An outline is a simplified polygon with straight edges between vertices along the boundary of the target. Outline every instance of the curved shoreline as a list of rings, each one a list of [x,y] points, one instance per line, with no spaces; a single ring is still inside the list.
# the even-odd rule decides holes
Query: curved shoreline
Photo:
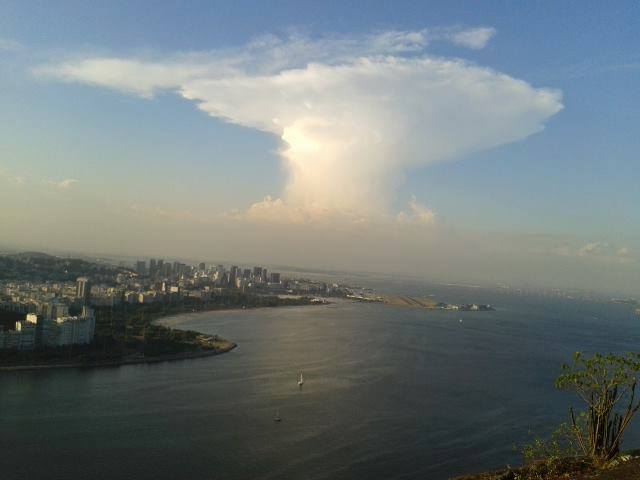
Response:
[[[19,365],[0,365],[0,372],[33,371],[76,368],[83,369],[114,367],[129,365],[148,364],[177,361],[209,357],[223,354],[229,352],[238,346],[235,342],[224,340],[220,340],[215,348],[205,348],[201,347],[197,350],[173,353],[169,353],[148,357],[133,355],[121,358],[91,362],[86,362],[76,361],[55,363],[57,362]],[[176,314],[158,318],[151,321],[152,324],[166,318],[184,314]]]
[[[237,343],[226,340],[220,340],[216,348],[204,348],[194,351],[162,354],[151,357],[135,357],[89,362],[74,361],[70,362],[28,364],[0,365],[0,372],[48,370],[54,369],[77,368],[86,369],[95,368],[116,367],[126,365],[147,364],[176,361],[201,358],[224,354],[229,352],[237,347]],[[168,315],[152,319],[151,324],[157,323],[162,324],[163,320],[185,315],[218,312],[241,311],[265,308],[277,308],[303,306],[309,306],[315,304],[303,304],[299,305],[286,305],[237,308],[216,308],[209,310],[175,312]]]
[[[0,366],[0,371],[17,371],[44,370],[66,368],[93,368],[112,367],[126,365],[145,364],[166,362],[202,358],[227,353],[237,347],[237,344],[233,342],[226,342],[229,344],[219,349],[200,350],[191,352],[185,352],[166,354],[150,357],[125,358],[116,360],[111,360],[85,363],[81,362],[63,363],[51,363],[27,365]]]

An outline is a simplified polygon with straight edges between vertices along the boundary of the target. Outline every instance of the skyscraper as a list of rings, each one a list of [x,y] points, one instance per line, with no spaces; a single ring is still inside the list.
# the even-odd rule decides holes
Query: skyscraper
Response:
[[[143,260],[138,260],[136,264],[136,272],[140,275],[145,275],[146,273],[146,262]]]
[[[88,303],[90,299],[91,291],[91,283],[88,277],[78,277],[76,283],[76,298],[84,303]]]
[[[151,259],[149,265],[149,275],[153,277],[155,275],[157,267],[155,259]]]
[[[231,266],[231,269],[229,273],[229,283],[232,289],[235,287],[238,270],[238,266]]]

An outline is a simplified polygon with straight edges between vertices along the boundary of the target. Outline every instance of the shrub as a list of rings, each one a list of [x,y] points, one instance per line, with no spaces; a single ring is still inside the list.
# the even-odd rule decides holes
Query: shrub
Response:
[[[640,401],[635,396],[640,366],[640,354],[629,354],[622,356],[611,355],[605,356],[597,354],[590,358],[585,358],[577,351],[571,365],[563,365],[563,374],[556,380],[556,388],[573,391],[586,403],[586,411],[577,416],[571,406],[570,411],[571,429],[576,444],[584,455],[597,463],[606,464],[619,453],[624,433],[640,406]]]

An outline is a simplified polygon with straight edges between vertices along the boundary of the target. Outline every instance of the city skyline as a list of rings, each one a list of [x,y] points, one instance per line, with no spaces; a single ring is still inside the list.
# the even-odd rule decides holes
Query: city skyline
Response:
[[[407,3],[361,11],[354,3],[341,7],[340,17],[332,5],[302,7],[288,2],[253,7],[264,14],[242,19],[235,7],[181,9],[176,2],[156,11],[134,6],[122,14],[117,3],[93,9],[75,1],[61,4],[7,2],[0,20],[0,65],[3,108],[2,155],[0,161],[1,247],[125,255],[238,260],[305,267],[414,275],[434,280],[550,285],[640,294],[640,235],[638,141],[631,133],[640,109],[637,87],[640,60],[633,50],[639,36],[627,19],[639,9],[631,2],[583,9],[571,2],[550,7],[488,4],[480,13],[459,2],[420,7]],[[136,14],[149,18],[144,27],[129,28]]]

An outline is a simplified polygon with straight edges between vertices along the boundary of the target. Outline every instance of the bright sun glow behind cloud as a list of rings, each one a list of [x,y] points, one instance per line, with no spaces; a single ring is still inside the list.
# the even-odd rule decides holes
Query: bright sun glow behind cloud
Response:
[[[296,34],[283,38],[267,35],[243,47],[149,59],[121,58],[82,58],[40,67],[37,73],[64,81],[88,83],[150,98],[158,91],[173,90],[212,116],[233,123],[272,133],[282,138],[281,156],[288,173],[288,183],[280,199],[267,198],[235,216],[252,220],[288,219],[296,223],[332,218],[381,220],[396,219],[406,224],[430,224],[437,217],[414,198],[407,211],[396,216],[391,210],[395,190],[410,169],[460,158],[474,152],[517,141],[543,129],[544,122],[562,109],[560,92],[535,88],[523,81],[461,60],[425,56],[424,49],[431,43],[439,41],[477,50],[485,47],[495,33],[493,28],[480,27],[468,30],[444,28],[408,32],[392,31],[360,36],[327,37],[313,40]]]

